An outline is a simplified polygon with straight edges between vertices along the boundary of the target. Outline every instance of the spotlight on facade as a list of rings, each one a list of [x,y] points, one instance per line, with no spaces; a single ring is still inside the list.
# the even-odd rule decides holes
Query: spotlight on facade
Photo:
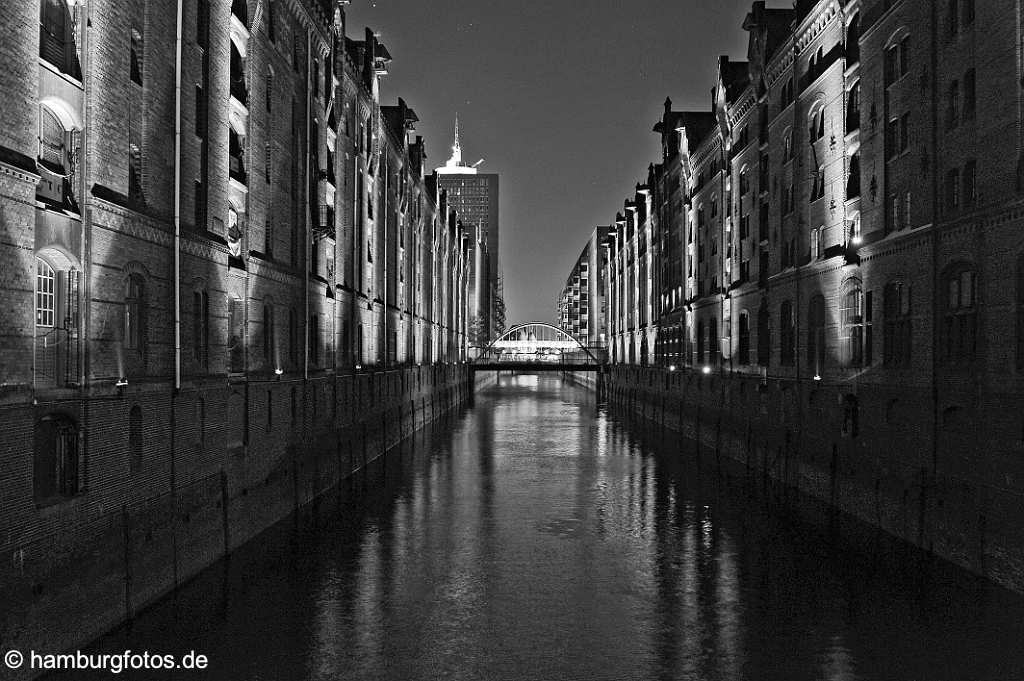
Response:
[[[279,367],[275,369],[275,374],[277,378],[277,380],[280,380],[281,375],[283,374],[283,370]]]
[[[128,386],[128,381],[126,377],[122,377],[115,383],[115,387],[122,389]]]
[[[702,370],[703,375],[704,374],[710,374],[712,370],[710,366],[704,366]]]
[[[673,364],[669,366],[669,371],[671,372],[675,372],[677,369],[676,365]]]
[[[862,243],[862,239],[860,235],[852,237],[852,241],[853,245],[858,246]]]
[[[813,378],[814,381],[821,381],[822,379],[822,378],[819,374],[815,374]]]
[[[356,364],[355,366],[355,370],[357,371],[361,371],[363,367],[362,366],[361,364]]]

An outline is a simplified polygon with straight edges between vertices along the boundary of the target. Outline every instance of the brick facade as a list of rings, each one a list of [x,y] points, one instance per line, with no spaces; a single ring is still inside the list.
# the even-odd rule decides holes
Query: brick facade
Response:
[[[101,590],[121,579],[137,579],[131,607],[147,602],[218,557],[214,546],[235,546],[360,467],[350,458],[383,440],[380,425],[400,423],[405,434],[461,399],[467,379],[455,364],[465,358],[465,260],[460,223],[424,168],[424,141],[412,134],[417,116],[404,102],[382,107],[380,89],[391,55],[368,28],[357,40],[346,36],[344,3],[325,0],[39,0],[5,12],[1,88],[9,100],[0,115],[0,334],[0,422],[5,424],[0,451],[0,554],[14,570],[3,583],[0,641],[65,647],[126,615],[109,610],[91,621],[94,631],[53,628],[46,642],[46,613],[81,582],[67,571],[76,559]],[[123,552],[122,531],[139,553],[128,558],[135,576],[87,558],[93,550]],[[233,503],[240,511],[221,526],[219,505],[262,486],[264,504]],[[306,456],[319,473],[288,471]],[[180,10],[181,71],[175,71]]]
[[[899,535],[1015,588],[1021,588],[1024,555],[1010,531],[1022,493],[1020,375],[1024,364],[1024,257],[1020,106],[1024,90],[1018,52],[1020,4],[1006,0],[931,2],[923,0],[803,0],[790,9],[769,9],[755,1],[742,26],[750,35],[746,62],[720,58],[709,112],[678,112],[668,103],[655,131],[662,136],[663,157],[646,178],[656,206],[671,206],[679,194],[680,211],[655,210],[655,267],[637,257],[645,213],[623,214],[605,242],[613,361],[718,376],[730,401],[723,406],[718,392],[687,391],[703,410],[727,410],[721,428],[736,427],[775,439],[767,421],[738,426],[740,394],[750,380],[792,402],[776,425],[800,440],[784,440],[787,451],[810,458],[834,446],[854,457],[876,457],[864,495],[874,486],[905,514],[918,503],[927,539],[900,530]],[[643,310],[653,304],[656,318],[643,330]],[[850,503],[842,507],[873,523],[866,510]],[[638,191],[625,204],[644,204]]]

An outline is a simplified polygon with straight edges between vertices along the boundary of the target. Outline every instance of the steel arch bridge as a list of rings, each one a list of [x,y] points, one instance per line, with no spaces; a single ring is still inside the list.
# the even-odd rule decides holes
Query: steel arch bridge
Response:
[[[514,326],[481,350],[479,355],[470,362],[474,369],[498,370],[505,369],[521,369],[533,371],[599,371],[606,365],[606,352],[604,348],[588,346],[562,329],[546,322],[528,322]]]

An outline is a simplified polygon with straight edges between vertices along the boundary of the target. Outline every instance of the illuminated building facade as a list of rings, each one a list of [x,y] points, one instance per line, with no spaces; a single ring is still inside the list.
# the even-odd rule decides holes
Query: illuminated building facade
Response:
[[[559,327],[586,345],[593,347],[604,347],[607,341],[605,288],[604,284],[606,252],[602,244],[608,232],[608,227],[601,226],[595,228],[574,265],[567,280],[558,302],[558,311]]]
[[[470,345],[481,345],[494,337],[498,313],[495,302],[499,292],[499,183],[497,174],[478,172],[478,163],[471,166],[463,162],[458,123],[456,119],[454,143],[451,156],[444,166],[434,169],[438,189],[446,192],[451,208],[457,212],[466,235],[468,275],[470,298],[467,302],[467,312],[473,331]]]
[[[77,540],[102,543],[99,533],[140,510],[189,523],[188,505],[211,498],[201,486],[211,479],[228,528],[227,498],[271,488],[294,464],[295,503],[340,470],[348,451],[337,430],[383,400],[447,380],[457,369],[425,366],[464,360],[466,263],[458,220],[443,190],[426,172],[424,142],[412,134],[417,116],[403,103],[381,107],[380,85],[392,57],[369,29],[358,39],[346,37],[344,4],[328,0],[182,0],[161,4],[139,0],[35,0],[10,4],[0,19],[7,37],[0,87],[7,101],[0,111],[0,286],[3,345],[0,355],[1,476],[0,551],[21,556],[20,573],[0,572],[0,597],[13,608],[24,574],[59,575]],[[321,445],[329,442],[334,468],[317,467],[317,481],[299,490],[299,460]],[[181,574],[193,574],[211,554],[200,546]],[[234,534],[237,539],[272,517],[269,513]],[[268,492],[266,505],[292,501]]]

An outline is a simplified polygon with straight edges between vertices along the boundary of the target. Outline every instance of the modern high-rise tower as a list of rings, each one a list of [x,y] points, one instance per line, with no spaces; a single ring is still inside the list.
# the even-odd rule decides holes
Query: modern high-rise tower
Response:
[[[480,319],[481,331],[489,340],[493,335],[495,324],[495,304],[499,271],[499,197],[498,174],[477,172],[482,159],[471,166],[463,162],[458,122],[456,118],[454,143],[452,147],[452,155],[443,167],[435,169],[438,189],[447,191],[449,206],[457,211],[458,217],[464,227],[472,236],[470,249],[482,248],[482,254],[469,260],[472,265],[470,294],[473,299],[470,314]]]

